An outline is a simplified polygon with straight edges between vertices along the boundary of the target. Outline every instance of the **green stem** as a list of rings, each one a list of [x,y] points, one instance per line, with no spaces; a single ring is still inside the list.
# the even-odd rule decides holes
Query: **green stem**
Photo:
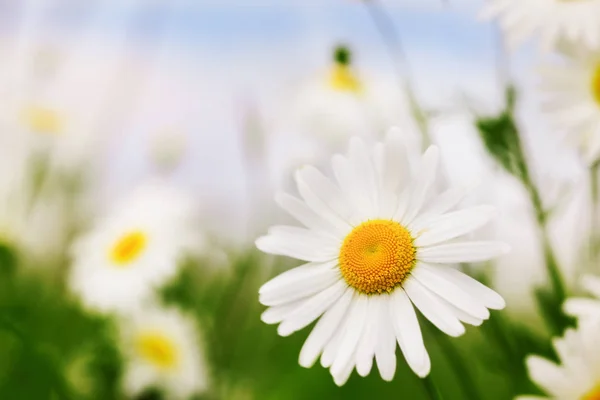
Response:
[[[440,392],[432,378],[433,377],[430,373],[428,376],[422,379],[423,384],[429,399],[432,400],[443,400],[443,397]]]
[[[431,144],[431,139],[429,133],[429,127],[427,115],[423,111],[419,104],[412,86],[412,79],[411,70],[400,35],[396,29],[395,25],[392,19],[381,5],[375,0],[364,0],[367,10],[385,45],[392,60],[396,75],[401,87],[407,95],[411,112],[414,117],[423,139],[423,147],[426,148]]]
[[[550,241],[548,227],[548,215],[544,210],[539,192],[536,186],[531,181],[528,176],[524,176],[524,182],[530,195],[530,198],[536,214],[536,219],[540,229],[545,263],[552,290],[558,302],[562,304],[566,297],[566,291],[564,281],[561,270]]]
[[[538,189],[530,178],[526,165],[522,177],[523,183],[528,191],[532,205],[536,215],[536,219],[540,232],[542,243],[542,248],[546,269],[548,275],[552,299],[549,304],[547,299],[540,302],[541,312],[548,326],[554,335],[561,336],[565,328],[573,324],[573,320],[562,311],[562,305],[566,299],[567,293],[566,287],[560,266],[554,251],[550,240],[548,224],[548,218],[549,214],[544,209]],[[541,291],[538,296],[546,297]]]
[[[477,390],[474,384],[475,380],[472,375],[470,370],[467,366],[464,359],[457,350],[454,343],[452,343],[450,338],[444,335],[438,342],[446,358],[451,366],[455,376],[462,390],[464,396],[463,400],[478,400],[482,397],[478,395]]]

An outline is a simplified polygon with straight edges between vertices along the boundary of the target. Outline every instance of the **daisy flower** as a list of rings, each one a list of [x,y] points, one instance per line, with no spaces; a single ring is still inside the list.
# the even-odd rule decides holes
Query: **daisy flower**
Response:
[[[21,148],[29,153],[28,157],[34,160],[46,160],[49,166],[62,172],[68,171],[73,172],[79,167],[89,162],[98,151],[103,136],[98,135],[95,127],[97,111],[86,106],[80,99],[54,97],[49,96],[34,98],[21,97],[10,99],[5,109],[0,113],[0,124],[3,128],[3,134],[13,136],[13,146]]]
[[[179,262],[195,238],[190,222],[192,211],[188,198],[181,193],[160,185],[153,185],[140,188],[109,217],[99,222],[92,230],[77,241],[73,249],[74,262],[72,268],[70,279],[71,288],[88,307],[102,311],[128,311],[152,297],[155,289],[169,280],[176,274]]]
[[[32,179],[32,174],[27,165],[26,153],[10,147],[10,142],[0,139],[0,149],[7,149],[0,157],[0,242],[15,248],[23,257],[32,259],[32,265],[41,265],[49,260],[57,260],[61,255],[68,241],[68,227],[70,222],[66,196],[54,187]]]
[[[301,199],[285,194],[276,196],[277,203],[306,227],[276,226],[256,241],[257,248],[267,253],[292,257],[308,263],[284,273],[263,285],[259,291],[259,301],[269,307],[262,316],[264,323],[279,323],[278,334],[287,336],[319,319],[300,352],[299,364],[309,368],[321,354],[321,365],[329,368],[336,384],[344,385],[355,367],[361,376],[369,375],[375,357],[382,379],[392,380],[396,366],[396,341],[409,365],[418,376],[423,377],[430,372],[430,362],[413,305],[439,329],[451,336],[460,336],[465,330],[462,322],[478,326],[490,316],[488,309],[502,309],[506,304],[498,294],[448,264],[485,261],[506,252],[507,245],[493,241],[461,241],[453,240],[479,228],[493,216],[493,209],[487,205],[451,212],[461,199],[464,191],[455,189],[435,194],[435,181],[439,150],[434,145],[412,163],[402,135],[392,132],[384,142],[369,148],[358,138],[351,139],[348,156],[336,155],[331,159],[335,181],[328,179],[315,168],[308,166],[298,170],[295,177]]]
[[[580,319],[580,321],[595,320],[600,320],[600,278],[592,275],[586,275],[581,280],[581,284],[585,290],[594,296],[594,298],[568,298],[564,304],[565,312]]]
[[[530,377],[549,397],[531,396],[520,396],[516,400],[542,400],[546,399],[563,400],[595,400],[600,399],[600,354],[597,350],[598,337],[600,333],[600,327],[597,323],[580,326],[577,330],[568,329],[562,338],[554,340],[554,347],[558,355],[561,364],[559,365],[538,356],[529,356],[526,361]]]
[[[314,151],[330,154],[341,150],[351,136],[361,136],[365,137],[382,134],[390,125],[397,124],[407,125],[412,123],[405,101],[401,93],[392,89],[396,86],[388,81],[380,82],[361,75],[353,62],[353,55],[349,48],[342,46],[334,48],[332,61],[327,71],[301,89],[294,102],[292,120],[296,121],[294,130],[314,143]]]
[[[486,19],[497,18],[500,26],[505,33],[509,46],[515,47],[531,36],[536,35],[540,38],[543,49],[550,49],[562,41],[567,41],[584,45],[590,48],[600,48],[600,25],[597,21],[597,17],[600,13],[600,0],[490,0],[482,14],[482,18]]]
[[[203,355],[199,346],[199,336],[193,320],[174,309],[160,309],[153,308],[135,312],[131,317],[121,321],[120,330],[120,343],[125,362],[125,371],[123,381],[124,392],[132,399],[149,389],[158,389],[164,391],[168,398],[179,399],[185,399],[204,390],[207,386],[207,372]]]
[[[542,80],[541,87],[544,97],[543,107],[556,127],[578,137],[582,154],[588,163],[593,164],[600,155],[600,52],[590,52],[585,50],[565,49],[564,53],[565,57],[563,65],[547,65],[541,69]]]

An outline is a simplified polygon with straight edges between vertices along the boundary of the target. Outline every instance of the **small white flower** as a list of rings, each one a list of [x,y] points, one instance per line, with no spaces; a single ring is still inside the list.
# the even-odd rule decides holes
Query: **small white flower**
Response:
[[[284,273],[263,285],[259,291],[261,303],[270,307],[261,317],[265,323],[279,323],[278,334],[287,336],[319,320],[301,350],[299,363],[309,368],[321,354],[321,364],[329,369],[337,385],[345,384],[355,366],[361,377],[369,374],[375,357],[382,379],[392,380],[396,367],[396,341],[413,371],[422,378],[430,372],[430,359],[425,347],[413,304],[439,329],[451,336],[458,336],[466,332],[462,322],[478,326],[490,316],[488,309],[502,309],[506,304],[498,294],[447,264],[484,261],[507,252],[506,244],[492,241],[461,241],[454,240],[483,226],[493,216],[493,209],[485,205],[451,212],[463,197],[463,190],[452,189],[436,194],[435,181],[439,151],[434,145],[412,164],[401,134],[391,133],[385,143],[378,143],[371,150],[358,138],[351,140],[348,156],[334,155],[332,165],[336,182],[332,182],[313,167],[305,167],[296,172],[296,181],[302,200],[284,193],[275,197],[278,204],[306,227],[276,226],[256,241],[257,247],[264,252],[296,258],[309,263]]]
[[[567,41],[583,45],[590,48],[600,48],[600,24],[598,24],[597,17],[600,13],[600,0],[490,0],[482,14],[483,19],[497,18],[502,29],[505,33],[510,47],[514,47],[520,44],[529,37],[534,35],[538,36],[544,49],[549,49],[563,41]]]
[[[313,160],[319,160],[319,155],[342,151],[350,137],[357,136],[379,139],[390,125],[399,124],[406,126],[411,123],[406,102],[400,91],[396,90],[396,82],[379,81],[362,76],[352,61],[352,53],[345,47],[341,46],[334,49],[334,59],[329,70],[300,90],[294,103],[292,120],[296,121],[296,132],[307,140]]]
[[[28,153],[27,157],[35,161],[42,159],[51,167],[61,172],[67,171],[73,172],[80,166],[90,162],[91,156],[99,153],[99,145],[104,137],[99,134],[97,126],[97,110],[90,107],[80,98],[75,99],[71,96],[53,94],[52,96],[40,96],[36,97],[16,96],[5,99],[7,103],[0,113],[0,126],[2,130],[1,135],[7,137],[11,142],[12,149],[19,149]]]
[[[32,173],[28,167],[25,153],[10,147],[2,147],[8,144],[0,138],[0,150],[8,149],[0,157],[0,242],[16,248],[24,256],[33,260],[32,265],[41,265],[40,261],[56,260],[62,253],[68,240],[68,228],[70,221],[67,211],[67,199],[65,195],[51,185],[32,179]]]
[[[192,213],[189,201],[183,194],[166,187],[156,185],[143,187],[125,202],[107,219],[100,221],[94,229],[79,240],[74,247],[74,263],[72,268],[70,281],[72,290],[78,294],[86,305],[101,311],[128,311],[152,297],[156,288],[165,283],[176,274],[181,257],[190,246],[195,238],[190,224]]]
[[[600,153],[600,52],[591,52],[583,50],[565,49],[565,57],[563,65],[551,65],[543,67],[540,71],[543,79],[541,84],[544,96],[544,110],[557,128],[577,137],[583,155],[587,162],[591,164],[598,160]]]
[[[567,299],[564,305],[565,312],[580,319],[580,321],[596,320],[600,321],[600,278],[592,275],[586,275],[581,280],[581,285],[595,298],[571,298]]]
[[[554,346],[562,364],[558,365],[538,356],[529,356],[526,361],[531,378],[549,397],[529,396],[519,396],[516,400],[542,400],[546,399],[563,400],[595,400],[600,399],[600,354],[598,350],[598,338],[600,334],[600,324],[585,324],[576,330],[570,329],[566,331],[564,337],[554,340]]]
[[[208,377],[204,358],[200,349],[199,336],[193,320],[172,309],[148,309],[136,312],[130,317],[121,321],[120,330],[120,343],[125,362],[125,373],[123,381],[124,391],[132,398],[150,388],[163,390],[169,399],[185,399],[206,389]]]

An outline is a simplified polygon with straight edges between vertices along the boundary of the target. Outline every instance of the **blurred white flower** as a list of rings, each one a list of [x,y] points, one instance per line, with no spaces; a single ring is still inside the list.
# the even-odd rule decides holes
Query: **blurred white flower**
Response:
[[[596,320],[600,321],[600,278],[592,275],[586,275],[581,278],[581,285],[595,298],[583,298],[575,297],[567,299],[564,305],[565,312],[580,319],[580,321],[591,320]]]
[[[49,168],[56,168],[63,172],[68,171],[72,173],[82,172],[78,168],[90,162],[90,156],[99,152],[98,143],[98,127],[93,124],[97,121],[93,118],[95,110],[88,109],[82,100],[69,99],[65,96],[50,98],[30,98],[23,96],[15,96],[0,112],[0,125],[2,129],[2,135],[11,137],[9,141],[12,150],[19,149],[27,152],[27,157],[33,161],[42,160],[47,163]]]
[[[557,364],[538,356],[529,356],[526,361],[531,379],[546,393],[548,397],[534,396],[519,396],[516,400],[541,400],[545,399],[562,400],[595,400],[600,398],[600,353],[597,348],[600,334],[600,325],[596,323],[580,326],[577,330],[568,329],[562,338],[555,339],[553,343],[561,364]]]
[[[600,13],[600,0],[490,0],[488,5],[484,9],[482,15],[483,19],[497,18],[502,29],[505,33],[509,46],[515,47],[531,36],[536,35],[540,38],[541,44],[544,49],[550,49],[561,41],[566,40],[592,48],[600,48],[600,24],[598,24],[597,17]]]
[[[131,399],[149,389],[158,389],[164,392],[165,398],[174,399],[185,399],[206,389],[208,382],[208,376],[204,357],[200,346],[201,340],[193,319],[174,309],[163,309],[152,308],[139,310],[129,317],[120,321],[120,345],[124,356],[125,370],[123,381],[124,391]]]
[[[478,229],[493,217],[493,208],[481,206],[450,212],[464,196],[464,191],[453,188],[439,194],[436,188],[438,149],[433,145],[413,163],[403,136],[394,130],[383,143],[368,147],[358,138],[351,140],[348,156],[335,155],[332,160],[335,182],[328,179],[315,168],[308,166],[297,170],[296,181],[302,200],[286,194],[277,195],[277,203],[306,227],[276,226],[256,241],[257,248],[267,253],[292,257],[309,263],[284,273],[263,285],[259,291],[261,303],[270,307],[261,317],[265,323],[279,323],[278,334],[287,336],[319,320],[300,352],[300,365],[310,368],[322,352],[321,365],[329,368],[336,384],[343,386],[355,368],[362,377],[369,374],[375,357],[383,380],[392,380],[396,367],[396,341],[409,365],[420,378],[428,375],[431,365],[413,305],[438,328],[448,335],[459,336],[466,332],[463,323],[479,325],[490,316],[489,309],[503,309],[505,301],[495,292],[447,264],[485,261],[507,252],[506,244],[493,241],[466,241],[459,238]]]
[[[548,116],[558,128],[574,136],[585,159],[591,165],[600,158],[600,52],[592,52],[578,48],[570,48],[565,50],[564,63],[544,66],[540,71],[543,79],[541,85],[545,99],[543,106]]]
[[[304,162],[316,163],[332,152],[342,151],[350,137],[356,136],[373,140],[382,138],[389,126],[398,125],[408,128],[412,123],[404,97],[395,81],[371,79],[361,76],[353,64],[351,49],[341,46],[334,49],[333,61],[329,71],[308,84],[300,90],[292,104],[292,133],[300,137],[292,141],[298,156],[294,156]],[[281,139],[288,143],[290,138],[286,137]],[[291,122],[286,118],[287,125]]]
[[[16,249],[23,256],[31,260],[40,261],[56,260],[57,256],[61,255],[67,242],[68,230],[71,221],[68,214],[67,198],[40,175],[45,173],[40,169],[33,171],[32,167],[43,168],[43,165],[28,165],[25,153],[15,148],[4,152],[4,157],[0,157],[0,241]],[[0,139],[0,149],[4,149],[5,141]]]
[[[177,272],[179,263],[197,238],[193,227],[194,217],[190,199],[180,192],[162,185],[148,185],[140,188],[107,218],[99,221],[95,227],[76,242],[73,248],[74,259],[70,279],[70,284],[73,291],[78,294],[87,306],[103,311],[127,311],[152,298],[155,289],[171,279]]]

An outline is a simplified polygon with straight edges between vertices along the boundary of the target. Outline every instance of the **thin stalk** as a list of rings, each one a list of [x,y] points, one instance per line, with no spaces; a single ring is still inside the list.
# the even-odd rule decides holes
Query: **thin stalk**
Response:
[[[382,6],[375,0],[363,0],[370,17],[382,38],[393,64],[395,72],[401,88],[403,89],[407,96],[411,110],[423,139],[423,145],[426,149],[431,143],[431,139],[429,133],[429,127],[427,115],[423,111],[418,102],[412,85],[412,75],[410,65],[408,61],[400,35],[396,28],[392,19]]]
[[[600,236],[598,231],[599,217],[600,217],[598,204],[600,199],[600,189],[598,180],[599,178],[599,172],[600,164],[598,162],[589,167],[591,213],[590,235],[589,248],[589,254],[590,256],[589,265],[596,265],[598,260],[598,256],[600,241]]]
[[[431,374],[428,375],[428,376],[422,379],[423,384],[429,399],[432,400],[443,400],[443,397],[432,378]]]
[[[532,205],[536,214],[536,220],[540,229],[542,237],[542,243],[545,263],[552,290],[559,304],[562,304],[566,297],[566,291],[564,281],[560,267],[552,246],[550,242],[548,224],[548,215],[544,209],[538,189],[526,174],[523,179],[525,185],[529,193]]]
[[[472,375],[470,370],[465,362],[465,360],[457,350],[454,342],[452,342],[450,338],[444,335],[438,343],[450,365],[459,384],[463,393],[463,400],[477,400],[481,399],[474,384],[475,380]]]

